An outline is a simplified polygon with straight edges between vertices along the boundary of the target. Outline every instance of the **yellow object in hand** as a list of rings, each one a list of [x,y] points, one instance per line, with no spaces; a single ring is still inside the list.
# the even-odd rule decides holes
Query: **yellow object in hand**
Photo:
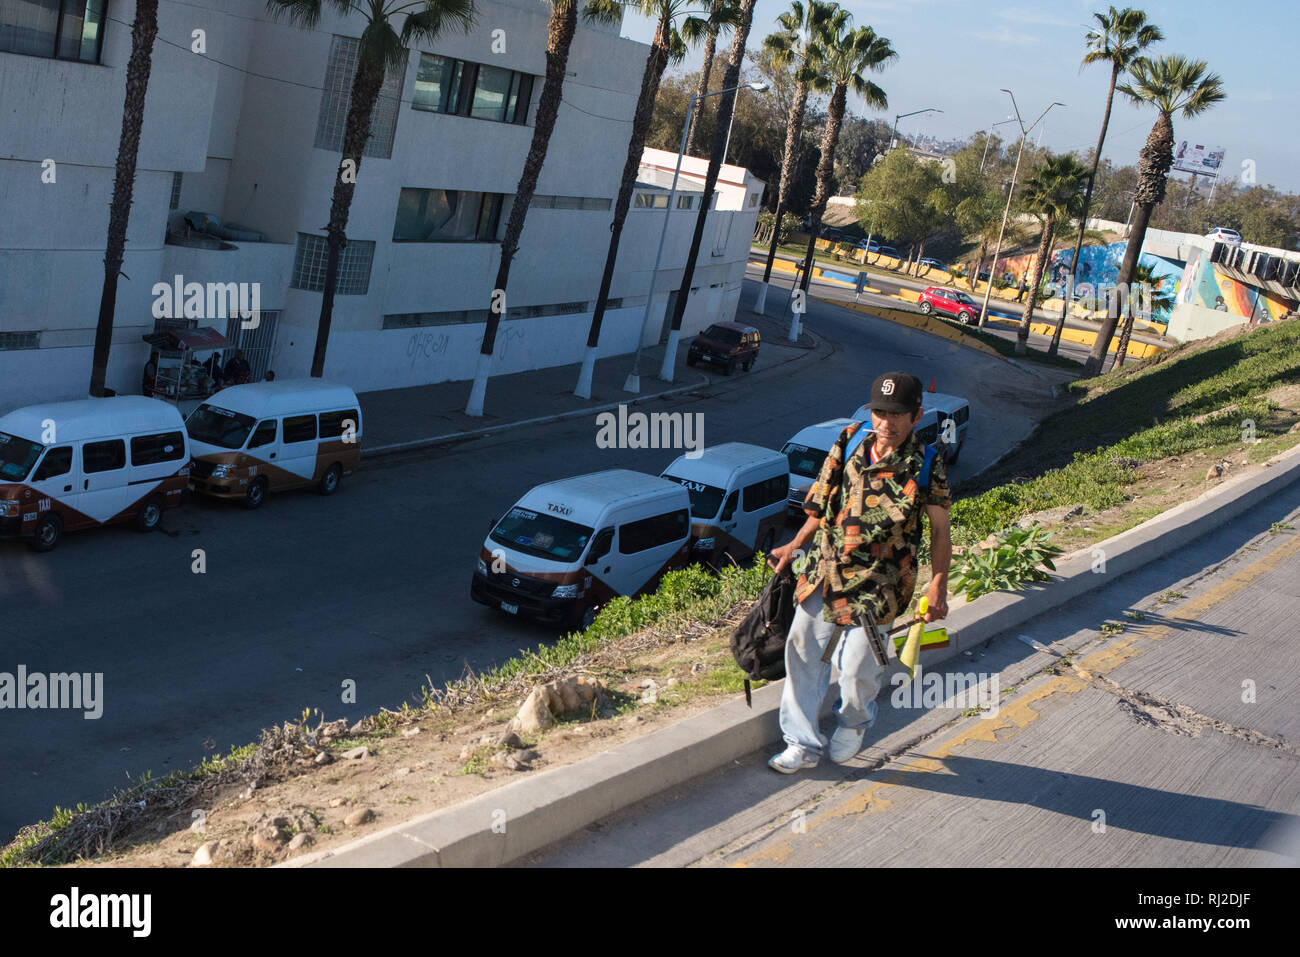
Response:
[[[899,655],[899,662],[907,671],[910,679],[915,679],[915,669],[918,661],[925,624],[925,615],[928,610],[928,596],[921,596],[918,605],[917,616],[909,630],[907,638]]]

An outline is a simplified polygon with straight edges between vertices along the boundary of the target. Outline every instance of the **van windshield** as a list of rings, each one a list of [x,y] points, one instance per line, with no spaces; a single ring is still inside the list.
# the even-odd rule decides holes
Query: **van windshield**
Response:
[[[44,448],[41,444],[0,431],[0,479],[8,481],[20,481],[26,478],[40,456]]]
[[[691,503],[690,513],[693,517],[704,519],[712,518],[717,515],[727,490],[665,473],[662,477],[679,483],[687,489]]]
[[[499,521],[490,534],[491,540],[526,554],[562,562],[573,562],[579,559],[592,535],[593,529],[549,515],[518,507],[514,507]]]
[[[238,449],[242,448],[256,422],[254,418],[222,408],[209,405],[205,403],[197,408],[186,421],[186,429],[190,437],[194,440],[228,449]]]
[[[816,479],[819,474],[827,452],[794,443],[787,443],[783,450],[788,460],[790,473],[804,477]]]

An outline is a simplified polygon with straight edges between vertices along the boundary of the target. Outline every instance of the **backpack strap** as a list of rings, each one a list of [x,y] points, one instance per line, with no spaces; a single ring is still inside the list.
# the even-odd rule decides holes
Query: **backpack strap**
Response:
[[[846,464],[857,448],[862,442],[868,434],[872,434],[872,430],[868,428],[866,422],[858,423],[859,427],[857,431],[850,440],[846,448],[844,462]]]
[[[918,480],[918,489],[928,489],[930,484],[931,466],[937,454],[937,450],[931,445],[924,446],[924,458],[923,465]]]

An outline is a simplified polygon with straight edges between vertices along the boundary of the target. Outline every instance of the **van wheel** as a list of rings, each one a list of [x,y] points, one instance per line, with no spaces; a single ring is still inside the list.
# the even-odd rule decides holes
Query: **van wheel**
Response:
[[[137,513],[136,520],[138,530],[142,532],[150,532],[158,529],[160,525],[164,507],[162,497],[155,495],[147,499],[140,507]]]
[[[37,524],[30,546],[35,552],[47,552],[52,550],[60,540],[63,527],[62,519],[57,515],[52,513],[47,513]]]
[[[686,360],[686,364],[690,367],[695,367],[698,360],[693,356],[688,353],[688,356]]]
[[[724,366],[723,370],[724,374],[729,376],[733,374],[735,369],[736,363],[734,359],[729,359]]]
[[[750,370],[755,360],[752,356],[751,358],[746,361],[743,366],[743,369],[746,373]]]
[[[326,496],[332,495],[338,488],[341,480],[342,470],[340,463],[334,463],[327,470],[318,485],[318,490],[321,495]]]
[[[251,510],[255,509],[263,504],[268,488],[268,480],[264,477],[257,477],[250,485],[243,501],[244,507]]]

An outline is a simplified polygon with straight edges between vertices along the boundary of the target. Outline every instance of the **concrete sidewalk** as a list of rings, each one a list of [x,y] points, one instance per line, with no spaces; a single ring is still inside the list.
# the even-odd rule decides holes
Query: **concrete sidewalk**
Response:
[[[715,367],[687,367],[685,359],[692,336],[681,337],[672,384],[657,378],[666,346],[656,345],[641,352],[639,394],[622,391],[633,364],[633,354],[604,357],[595,362],[590,400],[573,395],[581,365],[577,363],[490,377],[482,417],[471,417],[464,412],[472,384],[469,380],[448,381],[426,385],[361,393],[359,397],[364,418],[364,452],[365,457],[438,445],[507,428],[533,425],[590,414],[628,404],[690,392],[728,379]],[[756,366],[759,370],[797,359],[821,345],[821,338],[803,332],[798,344],[787,342],[788,327],[741,307],[735,319],[758,327],[763,340]]]

